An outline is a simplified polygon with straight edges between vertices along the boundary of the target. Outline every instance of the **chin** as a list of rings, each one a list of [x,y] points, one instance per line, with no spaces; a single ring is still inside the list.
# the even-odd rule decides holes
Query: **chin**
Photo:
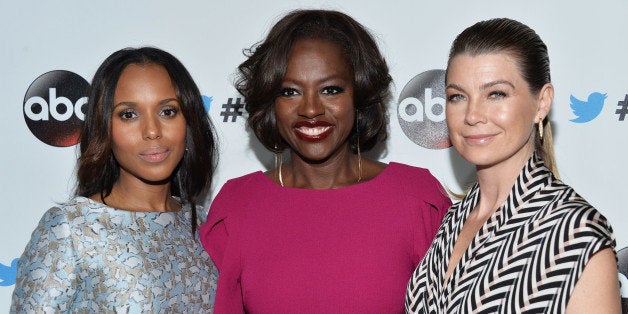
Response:
[[[460,154],[466,161],[476,166],[477,167],[489,167],[498,163],[498,160],[493,157],[495,156],[488,156],[476,154]]]
[[[315,164],[322,163],[329,159],[330,156],[329,155],[319,156],[320,155],[299,154],[300,158],[306,162],[309,163]]]
[[[169,183],[171,180],[171,176],[163,177],[164,176],[161,176],[157,177],[150,177],[140,178],[142,181],[148,184],[153,185],[161,185]]]
[[[297,152],[297,154],[300,158],[309,163],[322,163],[328,160],[338,153],[336,152],[338,151],[325,151],[318,150],[314,151],[311,151]]]
[[[172,171],[157,171],[149,173],[145,173],[142,175],[138,175],[137,177],[144,182],[147,183],[156,185],[170,182],[171,179],[174,174],[174,170]]]

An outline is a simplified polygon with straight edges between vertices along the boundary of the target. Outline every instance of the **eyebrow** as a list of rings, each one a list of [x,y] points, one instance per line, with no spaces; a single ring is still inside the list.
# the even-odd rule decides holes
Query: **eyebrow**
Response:
[[[338,74],[334,74],[327,76],[320,79],[315,82],[319,84],[335,80],[340,80],[347,81],[347,79],[342,77],[342,75]],[[284,81],[283,79],[282,84],[285,83],[292,83],[297,85],[301,85],[303,83],[301,80],[297,80],[285,77],[284,76]]]
[[[138,103],[129,101],[122,101],[124,102],[120,102],[114,105],[114,108],[125,105],[125,106],[136,107]],[[178,102],[178,99],[174,98],[169,98],[159,101],[159,105],[163,105],[171,102],[174,101]]]
[[[483,91],[484,90],[488,89],[496,85],[503,84],[511,86],[514,90],[515,86],[510,81],[506,80],[498,80],[490,82],[481,85],[480,87]]]
[[[510,81],[506,80],[495,80],[497,81],[493,81],[486,83],[482,84],[480,87],[481,90],[485,90],[490,88],[496,85],[503,84],[511,86],[514,90],[515,86]],[[445,89],[447,89],[451,88],[460,91],[464,91],[464,88],[456,84],[452,83],[446,85]]]

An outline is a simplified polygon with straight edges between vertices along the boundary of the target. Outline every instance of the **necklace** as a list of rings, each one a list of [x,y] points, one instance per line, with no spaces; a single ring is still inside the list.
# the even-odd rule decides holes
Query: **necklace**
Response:
[[[117,209],[134,212],[163,212],[152,208],[136,208],[132,209],[132,207],[115,205],[111,205],[106,203],[104,194],[101,190],[101,202],[105,205],[112,208]],[[170,204],[170,207],[166,204],[164,212],[176,212],[182,210],[182,204],[180,200],[175,197],[170,195],[168,199]],[[174,204],[170,203],[174,200]]]
[[[283,181],[282,170],[282,161],[283,160],[279,159],[277,173],[277,179],[282,187],[284,187],[285,186]],[[359,153],[358,154],[358,175],[356,180],[356,184],[361,182],[362,178],[362,166],[361,157]]]

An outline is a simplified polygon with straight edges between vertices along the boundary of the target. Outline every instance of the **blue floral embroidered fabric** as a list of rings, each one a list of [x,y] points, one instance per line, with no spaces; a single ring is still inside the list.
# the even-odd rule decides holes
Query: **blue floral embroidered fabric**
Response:
[[[174,312],[207,313],[213,310],[217,277],[217,270],[195,236],[191,235],[191,217],[190,206],[184,206],[180,212],[134,212],[112,208],[84,197],[76,197],[69,202],[46,211],[18,263],[17,278],[12,300],[11,312]],[[206,214],[199,206],[197,216],[205,218]]]

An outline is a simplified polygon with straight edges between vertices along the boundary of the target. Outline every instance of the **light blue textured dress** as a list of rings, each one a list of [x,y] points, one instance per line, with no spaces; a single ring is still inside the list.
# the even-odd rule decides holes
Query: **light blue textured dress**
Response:
[[[184,206],[180,212],[134,212],[112,208],[84,197],[77,197],[59,207],[53,207],[45,213],[18,263],[17,278],[10,312],[92,312],[141,313],[148,312],[207,313],[213,310],[217,277],[217,270],[197,239],[191,236],[191,218],[190,206]],[[197,207],[199,217],[205,217],[205,212]]]

